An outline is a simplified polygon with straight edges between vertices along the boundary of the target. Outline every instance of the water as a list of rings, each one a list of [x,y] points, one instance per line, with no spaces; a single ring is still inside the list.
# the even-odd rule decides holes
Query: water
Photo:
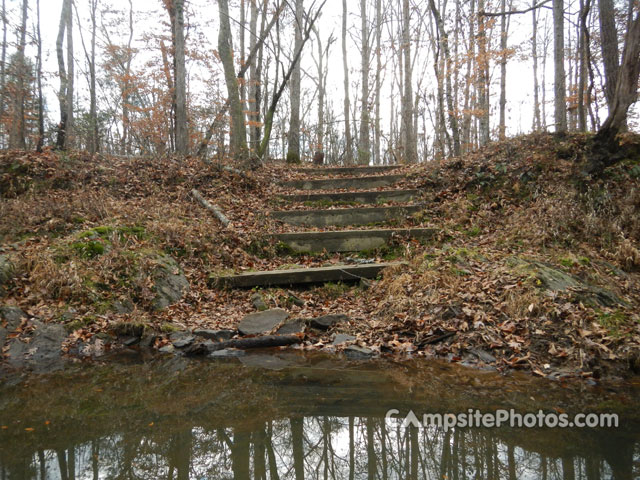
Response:
[[[424,479],[621,479],[640,478],[640,399],[633,384],[625,389],[566,385],[515,374],[506,377],[438,362],[413,361],[406,363],[387,361],[349,362],[325,356],[284,353],[276,355],[254,354],[232,359],[211,361],[189,361],[182,359],[119,359],[103,365],[74,365],[56,374],[5,381],[0,387],[0,475],[2,479],[74,479],[188,479]],[[616,412],[619,416],[619,428],[552,429],[548,428],[445,428],[432,425],[425,428],[403,427],[399,421],[384,416],[393,407],[402,419],[410,409],[420,417],[425,413],[458,413],[477,408],[486,413],[502,407],[520,412]]]

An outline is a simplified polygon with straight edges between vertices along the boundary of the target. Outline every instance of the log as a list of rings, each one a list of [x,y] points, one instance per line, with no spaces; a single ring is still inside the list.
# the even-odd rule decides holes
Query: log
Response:
[[[197,189],[192,189],[191,194],[201,205],[212,213],[225,227],[229,225],[230,221],[222,212],[219,207],[207,201],[200,193]]]
[[[219,342],[206,342],[193,345],[185,350],[185,354],[189,356],[205,355],[215,351],[222,350],[228,348],[246,349],[257,348],[265,348],[285,346],[301,343],[303,339],[301,336],[293,335],[267,335],[263,336],[253,337],[247,338],[235,339]]]

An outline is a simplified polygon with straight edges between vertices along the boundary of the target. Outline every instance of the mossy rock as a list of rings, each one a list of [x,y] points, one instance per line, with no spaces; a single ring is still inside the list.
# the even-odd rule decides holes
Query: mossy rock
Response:
[[[131,322],[119,322],[114,324],[111,329],[114,334],[119,337],[141,337],[145,330],[145,325],[141,323]]]
[[[7,255],[0,255],[0,295],[2,294],[3,290],[9,283],[13,278],[15,274],[15,267]]]
[[[535,280],[536,285],[544,289],[556,292],[561,292],[570,291],[574,292],[574,301],[583,303],[586,305],[594,307],[599,306],[612,307],[618,305],[625,305],[625,302],[612,292],[603,288],[589,284],[576,277],[557,268],[552,265],[539,261],[512,257],[507,262],[518,270],[531,274]]]
[[[153,310],[161,310],[181,299],[185,293],[189,290],[190,286],[188,281],[178,263],[172,257],[165,255],[159,255],[156,260],[157,265],[153,272],[152,276],[154,281],[153,289],[156,295],[152,303]]]
[[[75,242],[70,245],[71,249],[80,257],[90,259],[103,254],[110,248],[110,243],[102,240],[88,240],[84,241]]]

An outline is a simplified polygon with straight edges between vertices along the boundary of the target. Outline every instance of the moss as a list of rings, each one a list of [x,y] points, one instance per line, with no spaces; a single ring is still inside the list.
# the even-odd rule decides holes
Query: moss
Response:
[[[71,249],[76,252],[77,255],[84,258],[93,258],[97,256],[105,253],[106,249],[106,245],[100,241],[89,240],[89,241],[80,242],[76,242],[71,244]],[[60,257],[61,261],[66,257]]]
[[[402,245],[392,244],[387,244],[383,246],[375,249],[362,250],[358,252],[357,256],[361,258],[374,258],[379,257],[389,261],[394,259],[403,258],[405,255],[405,249]]]
[[[86,239],[84,238],[94,239],[98,238],[106,240],[116,232],[120,239],[124,239],[129,237],[133,237],[139,240],[145,239],[148,236],[144,227],[140,226],[120,226],[116,227],[108,226],[98,226],[83,232],[78,235],[78,239]]]
[[[482,231],[480,227],[476,226],[475,226],[470,229],[465,231],[464,232],[465,235],[472,238],[478,236]]]
[[[276,254],[282,256],[290,256],[299,253],[294,250],[287,244],[281,241],[276,244],[275,249]]]
[[[171,323],[165,322],[160,327],[160,331],[163,333],[173,333],[179,331],[179,328]]]
[[[117,336],[128,336],[141,337],[144,332],[146,327],[144,324],[135,322],[118,322],[112,326],[112,332]]]
[[[638,319],[634,318],[625,311],[620,309],[612,311],[599,311],[597,318],[599,324],[608,330],[609,335],[616,337],[619,337],[627,335],[631,335],[631,331],[633,326],[638,323]]]
[[[335,282],[329,282],[320,287],[317,289],[317,293],[322,297],[330,299],[337,299],[345,295],[350,289],[350,287],[342,282],[333,283]]]
[[[75,319],[69,322],[64,325],[65,330],[69,333],[86,327],[90,325],[95,322],[97,318],[93,315],[87,315],[83,317]]]
[[[298,164],[301,162],[299,154],[295,152],[289,151],[286,156],[286,162],[289,164]]]

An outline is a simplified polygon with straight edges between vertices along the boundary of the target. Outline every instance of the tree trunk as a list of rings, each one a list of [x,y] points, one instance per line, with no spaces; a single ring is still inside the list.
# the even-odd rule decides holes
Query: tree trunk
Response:
[[[578,60],[578,82],[577,86],[578,92],[577,102],[578,112],[578,131],[585,132],[587,128],[587,121],[585,101],[585,93],[588,73],[587,66],[588,57],[587,56],[587,46],[586,42],[588,37],[587,22],[590,6],[590,0],[580,0],[579,4],[580,6],[579,10],[580,14],[579,25]]]
[[[44,106],[42,88],[42,41],[40,23],[40,0],[36,0],[36,12],[37,20],[36,18],[37,56],[37,80],[38,102],[38,136],[36,144],[36,152],[42,152],[44,141]]]
[[[22,0],[22,13],[17,50],[15,57],[16,87],[16,91],[14,97],[13,120],[12,118],[9,140],[9,148],[26,150],[25,131],[25,103],[27,90],[28,74],[25,56],[26,40],[26,28],[28,8],[28,0]]]
[[[259,123],[260,117],[259,113],[260,99],[260,74],[258,60],[261,64],[261,60],[254,57],[249,62],[249,81],[248,104],[249,134],[250,150],[254,151],[258,144],[260,137],[260,128]],[[250,29],[249,50],[254,51],[257,42],[258,0],[250,0]],[[266,16],[266,12],[263,12],[261,26],[260,36],[262,36]]]
[[[566,90],[564,60],[564,0],[553,0],[554,47],[554,119],[556,128],[556,132],[563,133],[567,131],[566,104]]]
[[[430,0],[430,6],[438,29],[444,57],[444,64],[445,70],[440,74],[445,76],[446,90],[446,96],[449,124],[453,141],[453,153],[456,157],[461,154],[460,139],[460,134],[456,108],[454,102],[454,88],[452,85],[453,70],[450,50],[449,45],[449,38],[441,16],[436,7],[434,0]],[[446,127],[443,125],[443,129]]]
[[[465,151],[469,151],[472,147],[471,142],[471,126],[472,120],[471,107],[472,103],[471,94],[471,87],[473,75],[473,60],[475,57],[475,47],[474,34],[475,20],[474,16],[475,12],[475,0],[470,1],[469,30],[469,38],[467,55],[464,94],[463,116],[462,143]]]
[[[228,97],[230,106],[231,124],[230,142],[232,155],[237,162],[244,167],[252,167],[248,151],[246,139],[246,131],[244,121],[244,116],[239,94],[237,78],[235,73],[232,49],[232,41],[229,17],[228,0],[219,0],[220,27],[218,41],[218,51],[223,65]]]
[[[301,80],[301,70],[300,61],[296,60],[294,66],[290,82],[290,104],[291,108],[286,159],[287,163],[300,163],[300,102]],[[301,47],[302,43],[302,17],[303,13],[302,0],[296,0],[295,5],[295,28],[294,51],[298,51]]]
[[[540,109],[539,91],[538,72],[537,34],[538,16],[537,9],[533,8],[532,11],[532,50],[534,85],[534,112],[532,125],[532,129],[536,131],[540,130],[542,125]],[[532,0],[534,7],[536,3],[536,0]]]
[[[186,80],[185,57],[184,22],[184,0],[173,0],[174,16],[173,15],[174,23],[173,27],[175,38],[175,69],[174,74],[175,80],[176,130],[175,134],[176,138],[176,152],[178,155],[185,156],[189,154],[189,135],[187,117]]]
[[[599,174],[606,168],[629,156],[628,148],[638,148],[632,147],[624,148],[620,146],[616,139],[617,134],[622,130],[626,124],[628,108],[637,100],[638,81],[640,74],[640,10],[632,20],[626,35],[622,61],[619,71],[619,75],[611,109],[607,118],[594,139],[589,161],[586,167],[586,173],[593,174]],[[639,154],[636,150],[635,155]]]
[[[58,64],[58,73],[60,81],[60,86],[58,92],[58,96],[60,116],[60,121],[58,125],[56,145],[58,149],[66,149],[67,119],[67,91],[68,85],[65,65],[63,45],[66,27],[67,10],[71,9],[71,0],[63,0],[58,32],[56,43],[56,48]]]
[[[73,20],[72,9],[74,0],[69,0],[69,7],[66,12],[67,15],[66,20],[67,25],[66,29],[67,41],[67,88],[66,92],[67,96],[66,104],[67,112],[65,146],[70,148],[73,144],[74,128],[74,113],[73,109],[74,103],[74,82],[75,78],[74,69],[74,57],[73,34]]]
[[[490,105],[489,100],[490,96],[489,87],[489,65],[488,50],[487,23],[485,15],[480,14],[485,10],[485,0],[478,0],[478,55],[477,68],[478,72],[477,91],[479,114],[479,141],[481,146],[487,145],[490,140]]]
[[[359,137],[358,158],[358,163],[362,165],[368,165],[371,157],[370,128],[369,99],[369,81],[370,59],[369,36],[369,31],[366,7],[368,0],[360,0],[361,28],[361,72],[362,76],[361,79],[362,83],[361,88],[361,113]]]
[[[343,11],[342,18],[342,52],[343,60],[344,82],[344,111],[345,133],[345,162],[348,166],[353,163],[353,150],[350,121],[349,72],[347,54],[347,4],[346,0],[342,0]]]
[[[295,478],[297,480],[304,480],[304,445],[303,418],[290,418],[291,430],[292,450]]]
[[[417,162],[416,140],[413,127],[413,100],[411,48],[410,15],[409,0],[403,0],[402,5],[403,22],[402,29],[403,56],[404,64],[404,87],[402,105],[402,118],[404,142],[404,155],[406,163],[413,163]]]
[[[381,146],[381,126],[380,122],[381,112],[380,106],[381,102],[381,72],[382,68],[381,51],[382,23],[382,4],[381,0],[376,0],[376,62],[375,85],[375,121],[374,148],[375,164],[382,164],[382,159],[380,158]]]
[[[507,62],[507,46],[509,22],[508,17],[505,13],[506,11],[506,0],[501,0],[501,6],[500,43],[501,56],[500,63],[500,89],[499,112],[499,138],[503,141],[506,137],[506,78],[507,72],[506,68]]]
[[[321,11],[327,0],[324,0],[317,9],[315,14],[307,23],[304,30],[304,35],[301,43],[299,47],[296,51],[289,67],[278,87],[274,88],[273,96],[265,115],[264,134],[258,150],[258,158],[263,158],[268,148],[273,123],[273,119],[277,105],[292,74],[296,64],[299,60],[304,46],[308,40],[314,25]],[[277,76],[276,83],[277,85]]]
[[[604,67],[605,81],[604,91],[609,111],[613,110],[613,105],[617,82],[619,69],[619,61],[618,34],[615,22],[614,0],[598,0],[602,59]]]
[[[4,123],[3,120],[5,108],[5,93],[6,71],[6,62],[7,40],[7,27],[6,4],[6,0],[2,0],[2,11],[3,33],[2,51],[1,55],[0,74],[0,125]],[[4,139],[3,137],[1,146],[4,146]]]

